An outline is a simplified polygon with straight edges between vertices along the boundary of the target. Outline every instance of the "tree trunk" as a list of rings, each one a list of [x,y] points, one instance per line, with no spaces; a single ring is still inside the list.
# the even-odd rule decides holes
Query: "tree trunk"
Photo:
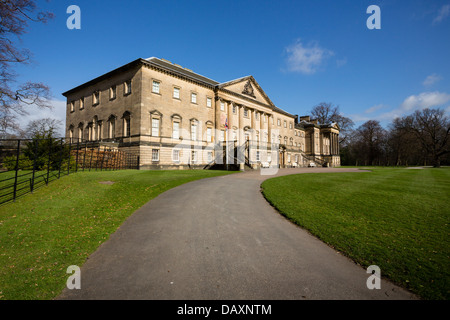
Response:
[[[434,167],[436,168],[440,168],[440,158],[439,156],[435,156]]]

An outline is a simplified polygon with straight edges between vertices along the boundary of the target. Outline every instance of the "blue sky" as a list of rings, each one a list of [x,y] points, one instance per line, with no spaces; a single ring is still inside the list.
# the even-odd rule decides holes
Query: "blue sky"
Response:
[[[54,98],[52,112],[30,110],[30,116],[23,118],[22,122],[49,115],[61,119],[65,118],[65,101],[61,93],[138,58],[158,57],[166,59],[220,82],[224,82],[252,74],[276,106],[294,114],[305,115],[319,102],[329,102],[339,106],[342,113],[354,120],[357,126],[370,119],[379,120],[385,127],[394,117],[407,114],[424,107],[441,107],[450,112],[450,0],[385,0],[273,1],[233,0],[229,1],[121,0],[53,0],[47,1],[37,0],[39,6],[54,13],[56,17],[45,25],[30,23],[29,32],[21,38],[21,45],[32,51],[34,64],[18,68],[19,80],[39,81],[50,85]],[[81,30],[70,30],[66,27],[67,9],[71,5],[78,5],[81,10]],[[369,30],[365,24],[370,15],[366,11],[369,5],[379,5],[381,12],[381,29]]]

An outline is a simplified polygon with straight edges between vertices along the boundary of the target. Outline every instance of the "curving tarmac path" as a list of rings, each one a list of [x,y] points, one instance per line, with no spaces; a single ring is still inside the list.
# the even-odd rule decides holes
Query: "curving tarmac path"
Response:
[[[116,232],[91,255],[81,269],[81,290],[64,290],[57,299],[146,299],[213,300],[246,299],[250,300],[329,299],[417,299],[414,295],[382,279],[380,290],[369,290],[366,285],[369,274],[363,269],[307,232],[288,221],[266,202],[260,192],[260,185],[264,179],[274,177],[261,175],[259,170],[194,181],[174,188],[153,199],[130,216]],[[275,176],[309,172],[355,172],[359,169],[321,168],[280,169]]]

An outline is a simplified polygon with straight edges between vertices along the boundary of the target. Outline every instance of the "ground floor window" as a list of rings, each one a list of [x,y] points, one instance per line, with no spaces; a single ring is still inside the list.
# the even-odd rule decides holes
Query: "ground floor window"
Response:
[[[179,162],[180,160],[180,150],[173,150],[173,161],[175,162]]]
[[[159,161],[159,149],[152,149],[152,161]]]

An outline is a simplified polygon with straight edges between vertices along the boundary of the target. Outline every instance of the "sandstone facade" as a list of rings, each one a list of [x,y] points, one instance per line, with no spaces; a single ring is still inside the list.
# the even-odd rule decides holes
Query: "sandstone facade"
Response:
[[[159,169],[208,168],[219,165],[231,165],[256,168],[262,166],[306,166],[312,164],[333,166],[340,165],[338,140],[339,128],[334,124],[324,125],[308,118],[290,114],[275,106],[253,77],[249,76],[223,83],[219,83],[164,59],[151,58],[136,60],[68,91],[62,94],[67,98],[66,135],[73,141],[91,141],[100,144],[116,145],[119,149],[139,154],[140,169]]]

